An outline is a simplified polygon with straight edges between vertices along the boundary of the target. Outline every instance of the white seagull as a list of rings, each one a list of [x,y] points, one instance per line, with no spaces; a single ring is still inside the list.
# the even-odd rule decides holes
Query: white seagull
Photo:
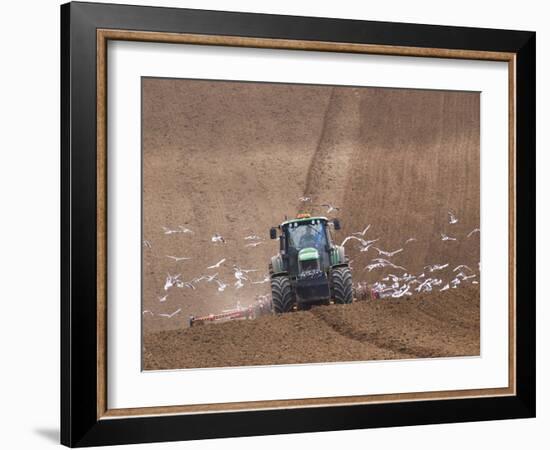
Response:
[[[253,242],[245,245],[245,247],[255,247],[262,244],[263,242],[261,241],[257,241],[259,242]]]
[[[218,284],[218,290],[219,292],[223,292],[227,286],[223,281],[216,279],[213,280]]]
[[[180,274],[173,276],[172,276],[168,273],[165,281],[164,290],[166,291],[177,283],[179,278],[182,275]]]
[[[167,314],[163,313],[164,314],[158,314],[158,316],[169,318],[171,318],[177,314],[181,311],[181,308],[178,309],[172,313],[171,314]]]
[[[404,271],[407,271],[404,267],[396,265],[385,259],[380,258],[376,258],[374,259],[373,259],[371,264],[367,265],[363,270],[368,270],[369,272],[375,269],[387,267],[390,267],[400,269]]]
[[[372,224],[368,224],[361,232],[356,232],[352,233],[353,235],[358,236],[362,236],[364,237],[366,232],[368,231],[371,225]]]
[[[234,271],[234,275],[237,280],[235,283],[235,287],[238,289],[242,287],[243,287],[243,280],[248,280],[248,279],[245,274],[245,273],[254,272],[258,271],[255,269],[241,269],[237,266],[233,266]]]
[[[470,233],[469,232],[467,236],[468,238],[472,235],[477,232],[480,232],[480,229],[478,228],[474,228]]]
[[[188,257],[178,257],[174,256],[166,255],[166,257],[172,259],[177,262],[185,260],[189,260],[193,258]]]
[[[218,242],[225,243],[225,239],[220,234],[216,233],[212,236],[211,241],[215,243]]]
[[[180,232],[177,230],[173,230],[168,228],[164,226],[162,226],[163,230],[164,230],[164,234],[168,234],[167,235],[176,233]]]
[[[215,264],[207,267],[207,269],[215,269],[220,267],[226,260],[226,258],[223,258]]]
[[[162,226],[164,233],[165,234],[170,235],[168,234],[183,233],[193,233],[193,231],[187,228],[180,225],[175,229],[171,229],[164,226]]]
[[[343,246],[350,240],[357,240],[361,245],[364,249],[366,246],[367,250],[374,242],[378,241],[378,239],[372,240],[367,240],[351,235],[353,236],[348,236],[344,239],[340,245]],[[365,250],[360,250],[363,251],[367,251]]]
[[[185,282],[180,280],[177,280],[175,284],[176,284],[176,287],[181,288],[185,287],[189,288],[193,290],[196,290],[196,288],[193,283],[192,281]]]
[[[451,237],[450,237],[443,233],[441,233],[441,240],[444,241],[455,241],[458,239]]]
[[[469,276],[468,276],[462,272],[460,272],[456,275],[456,279],[462,279],[462,281],[464,281],[472,278],[476,278],[476,276],[477,275],[473,274]]]
[[[437,264],[425,266],[424,269],[426,269],[432,272],[444,269],[449,266],[448,262],[447,264],[441,265]]]
[[[218,273],[216,273],[212,275],[203,275],[199,278],[192,281],[199,282],[205,280],[209,283],[215,280],[218,275]]]
[[[448,211],[449,221],[450,224],[454,224],[458,222],[458,220],[454,214],[450,211]]]
[[[319,206],[326,207],[327,209],[326,213],[331,213],[333,211],[339,211],[340,209],[340,207],[338,207],[331,205],[327,203],[328,204],[322,204]]]
[[[251,283],[253,284],[263,284],[269,282],[270,282],[270,278],[269,274],[265,274],[263,279],[261,281],[257,281]]]
[[[161,302],[165,302],[167,299],[168,295],[166,295],[162,297],[157,297],[160,303]]]
[[[262,238],[260,236],[254,234],[244,237],[244,240],[262,240]]]
[[[377,250],[379,255],[382,255],[387,257],[391,257],[403,251],[403,248],[401,248],[392,252],[390,252],[382,250],[377,247],[372,247]]]

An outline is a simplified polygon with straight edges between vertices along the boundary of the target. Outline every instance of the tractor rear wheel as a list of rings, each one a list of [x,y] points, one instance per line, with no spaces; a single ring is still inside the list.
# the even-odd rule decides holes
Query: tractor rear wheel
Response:
[[[280,277],[271,278],[272,304],[272,308],[275,313],[285,313],[291,311],[295,303],[295,300],[289,278],[281,275]]]
[[[337,267],[331,271],[332,291],[332,296],[335,302],[339,304],[347,304],[352,303],[353,297],[353,285],[351,272],[348,267]]]

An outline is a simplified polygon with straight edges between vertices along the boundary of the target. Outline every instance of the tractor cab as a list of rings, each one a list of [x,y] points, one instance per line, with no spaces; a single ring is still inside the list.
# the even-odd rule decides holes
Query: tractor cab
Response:
[[[317,270],[326,271],[329,266],[329,257],[331,238],[328,229],[328,220],[323,217],[319,217],[299,216],[297,219],[285,222],[281,226],[281,247],[288,262],[288,269],[291,274],[296,275],[303,271]]]
[[[272,280],[272,289],[282,283],[289,286],[291,297],[280,297],[278,287],[273,292],[274,308],[276,312],[286,312],[289,307],[289,302],[302,307],[309,304],[329,301],[334,296],[332,278],[336,271],[349,270],[343,247],[334,244],[330,230],[329,225],[333,225],[335,230],[340,230],[340,222],[336,219],[330,220],[325,217],[312,217],[308,214],[300,214],[294,219],[285,221],[277,227],[270,228],[270,238],[279,240],[279,254],[273,257],[270,264],[270,273]],[[344,302],[352,301],[347,293]],[[280,230],[279,236],[276,229]],[[337,301],[342,300],[338,297]]]

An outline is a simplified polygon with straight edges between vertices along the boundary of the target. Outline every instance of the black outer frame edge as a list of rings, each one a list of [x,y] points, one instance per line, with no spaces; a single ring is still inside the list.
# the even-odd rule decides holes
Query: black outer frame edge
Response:
[[[516,320],[516,363],[517,395],[523,401],[534,417],[536,412],[536,223],[535,219],[536,203],[536,39],[536,33],[530,33],[529,40],[517,51],[516,70],[516,195],[517,199],[516,216]]]
[[[512,419],[534,417],[533,413],[519,397],[497,397],[495,398],[427,401],[313,408],[301,408],[285,410],[268,410],[249,412],[222,413],[182,416],[164,416],[124,419],[102,420],[79,442],[77,446],[116,445],[131,443],[144,443],[252,436],[376,428]]]
[[[97,288],[96,283],[97,261],[96,192],[96,36],[94,23],[90,21],[85,10],[74,4],[69,4],[61,6],[62,40],[62,77],[65,81],[62,91],[62,161],[62,263],[61,333],[62,337],[61,375],[61,442],[72,447],[97,423],[96,413],[97,403],[97,333],[96,329],[97,307]]]
[[[316,18],[89,3],[72,3],[61,6],[61,301],[61,443],[70,446],[83,446],[214,438],[426,424],[535,417],[535,272],[534,268],[535,228],[535,34],[529,32]],[[517,259],[517,395],[513,397],[481,398],[294,409],[96,420],[96,399],[96,267],[96,28],[130,29],[135,30],[350,42],[390,45],[500,51],[517,53]]]
[[[60,336],[61,351],[60,360],[60,406],[61,414],[60,439],[63,444],[68,445],[71,441],[71,418],[70,397],[71,393],[70,384],[71,375],[70,364],[70,248],[70,122],[70,13],[68,5],[63,5],[60,12],[61,33],[60,58],[60,72],[61,76],[60,83],[60,110],[61,114],[60,127],[60,141],[61,145],[60,160],[60,170],[61,178],[60,189],[61,195],[60,222],[61,226],[60,233],[60,261],[61,265],[60,276],[61,305]]]
[[[89,24],[95,24],[96,28],[107,28],[129,30],[203,34],[210,35],[245,36],[249,37],[355,43],[363,43],[385,45],[506,52],[516,52],[528,39],[531,32],[511,30],[386,22],[299,16],[265,14],[148,6],[138,6],[118,4],[103,4],[80,2],[72,2],[73,9]]]

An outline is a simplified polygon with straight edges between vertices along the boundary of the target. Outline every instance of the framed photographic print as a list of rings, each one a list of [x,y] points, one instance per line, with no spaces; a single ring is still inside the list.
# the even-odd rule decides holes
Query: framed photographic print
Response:
[[[62,306],[61,329],[62,379],[62,443],[69,447],[530,417],[535,416],[535,205],[535,33],[531,32],[70,2],[61,7],[62,110]]]

